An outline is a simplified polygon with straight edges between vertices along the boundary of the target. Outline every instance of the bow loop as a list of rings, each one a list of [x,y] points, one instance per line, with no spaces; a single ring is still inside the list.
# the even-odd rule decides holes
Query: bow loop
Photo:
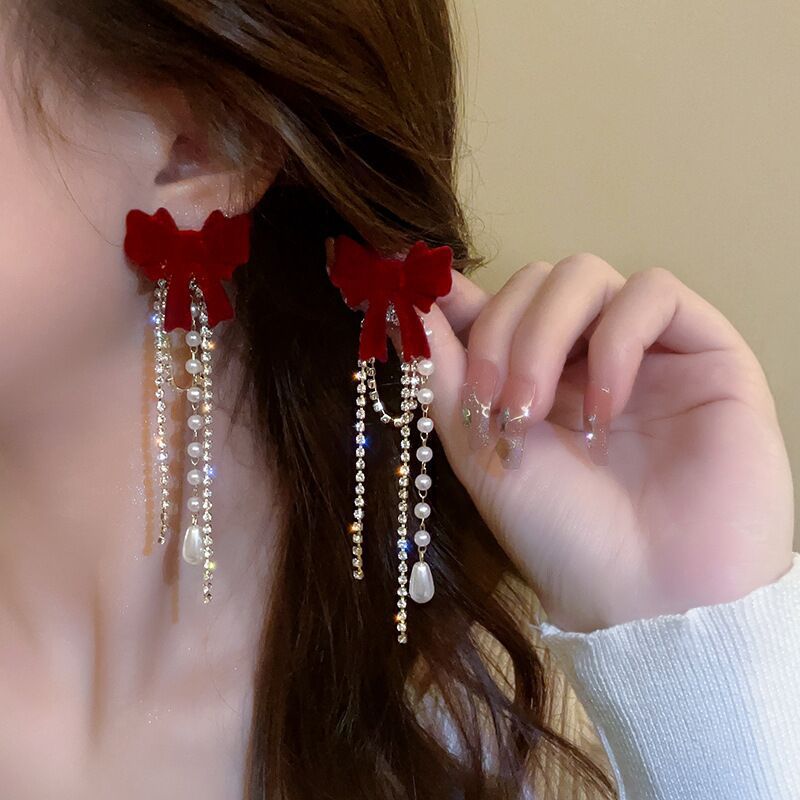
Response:
[[[386,258],[345,236],[339,236],[335,241],[334,258],[330,270],[331,282],[340,289],[347,305],[355,309],[367,302],[367,308],[359,344],[359,358],[364,361],[373,358],[386,362],[388,355],[386,341],[386,314],[390,304],[394,306],[399,323],[404,361],[417,357],[430,357],[430,350],[422,322],[414,307],[425,313],[429,312],[434,301],[449,292],[452,284],[452,249],[446,246],[431,249],[423,242],[415,243],[405,258]]]

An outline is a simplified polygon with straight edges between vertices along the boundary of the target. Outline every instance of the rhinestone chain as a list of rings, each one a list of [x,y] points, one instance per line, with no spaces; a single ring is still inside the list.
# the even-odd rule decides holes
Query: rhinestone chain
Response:
[[[157,415],[156,443],[157,447],[156,465],[160,489],[160,527],[157,542],[164,545],[169,532],[170,501],[169,496],[169,458],[166,422],[165,384],[171,377],[171,359],[169,338],[164,328],[164,308],[168,281],[161,279],[157,284],[154,296],[154,311],[153,315],[155,355],[155,392]]]
[[[214,473],[211,458],[213,423],[212,351],[214,347],[212,330],[208,326],[207,308],[200,288],[193,280],[189,286],[193,299],[191,307],[192,326],[184,338],[191,353],[184,366],[193,380],[188,388],[179,387],[174,378],[170,337],[165,330],[165,306],[168,284],[166,280],[159,280],[155,290],[153,322],[155,326],[155,376],[157,419],[157,461],[161,499],[159,543],[165,542],[169,532],[170,501],[169,496],[169,457],[166,427],[165,385],[169,385],[176,393],[185,393],[191,409],[187,424],[193,435],[187,449],[191,467],[185,476],[190,490],[187,505],[191,518],[185,533],[182,551],[184,560],[193,565],[203,563],[203,601],[208,604],[212,598],[212,575],[215,569],[212,532],[212,488]]]

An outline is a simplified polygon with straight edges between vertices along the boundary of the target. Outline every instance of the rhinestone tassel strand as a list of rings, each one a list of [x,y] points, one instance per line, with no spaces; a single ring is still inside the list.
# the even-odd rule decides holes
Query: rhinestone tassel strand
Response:
[[[426,470],[433,453],[427,442],[433,428],[433,420],[427,415],[433,398],[432,390],[424,386],[425,379],[433,373],[433,363],[428,359],[404,361],[401,366],[401,414],[393,417],[379,396],[374,358],[367,361],[360,360],[353,378],[357,381],[356,414],[356,490],[354,520],[350,528],[353,539],[353,574],[356,579],[364,579],[362,549],[365,512],[365,406],[369,400],[382,423],[392,425],[400,430],[400,464],[397,470],[397,491],[398,495],[396,541],[398,559],[396,628],[398,643],[407,643],[408,629],[407,601],[409,597],[417,603],[429,602],[434,592],[433,580],[429,565],[425,561],[425,554],[431,537],[426,528],[426,522],[431,510],[426,500],[432,481]],[[409,579],[408,558],[413,546],[409,537],[409,486],[411,482],[411,425],[416,409],[421,407],[422,415],[416,424],[421,438],[415,455],[421,469],[414,482],[420,498],[414,507],[414,515],[419,522],[419,528],[413,536],[418,549],[418,560],[414,565]]]
[[[186,451],[191,465],[185,477],[189,490],[187,504],[190,520],[183,537],[182,558],[190,565],[203,565],[203,601],[208,604],[212,598],[212,577],[216,566],[213,560],[212,491],[214,472],[212,464],[213,414],[212,353],[214,346],[212,330],[208,326],[207,310],[200,288],[192,281],[190,289],[193,298],[191,307],[192,327],[185,334],[185,341],[191,353],[184,366],[192,382],[187,388],[180,387],[174,379],[173,360],[169,335],[164,329],[167,280],[160,280],[156,286],[153,319],[155,327],[155,374],[157,421],[157,469],[161,499],[159,543],[163,544],[169,534],[170,500],[169,493],[169,453],[167,439],[165,386],[169,385],[176,394],[185,393],[190,409],[187,424],[192,436]]]

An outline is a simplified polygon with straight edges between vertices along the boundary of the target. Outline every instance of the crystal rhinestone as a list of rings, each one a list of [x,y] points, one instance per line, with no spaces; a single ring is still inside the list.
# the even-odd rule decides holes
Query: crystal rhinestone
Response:
[[[431,600],[434,594],[435,589],[432,574],[429,565],[423,561],[417,561],[412,568],[409,586],[409,594],[414,601],[418,603],[425,603]]]

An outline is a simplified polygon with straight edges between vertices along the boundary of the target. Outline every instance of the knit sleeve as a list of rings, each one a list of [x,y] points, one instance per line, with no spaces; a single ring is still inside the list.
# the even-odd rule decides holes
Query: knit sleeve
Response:
[[[628,622],[589,633],[567,632],[545,621],[533,626],[572,686],[596,728],[618,784],[620,800],[798,800],[800,796],[800,553],[794,553],[790,570],[773,583],[763,586],[732,602],[693,608],[684,613]]]

